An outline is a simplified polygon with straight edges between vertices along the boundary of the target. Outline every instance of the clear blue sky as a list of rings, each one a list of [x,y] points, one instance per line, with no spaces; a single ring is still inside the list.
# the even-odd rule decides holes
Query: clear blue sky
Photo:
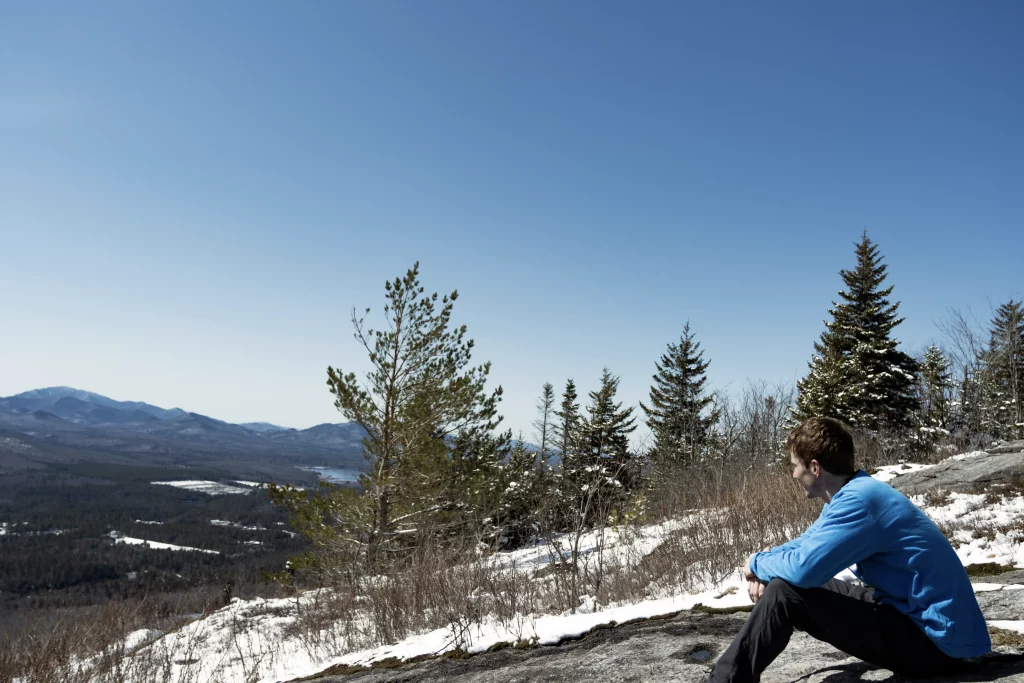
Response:
[[[622,377],[620,397],[631,405],[645,397],[656,360],[689,320],[710,360],[713,387],[740,389],[748,378],[790,382],[802,376],[844,268],[853,266],[853,243],[865,227],[882,250],[906,321],[896,332],[910,353],[941,337],[935,325],[949,307],[970,307],[986,320],[991,306],[1024,292],[1024,2],[886,2],[599,3],[590,2],[4,3],[0,16],[0,396],[57,383],[238,421],[266,420],[297,428],[340,419],[323,382],[328,364],[359,371],[367,363],[350,338],[350,307],[381,309],[384,282],[419,260],[426,289],[461,292],[455,315],[477,341],[477,358],[494,362],[493,381],[504,385],[506,425],[528,430],[540,384],[574,377],[584,391],[594,389],[603,365]]]

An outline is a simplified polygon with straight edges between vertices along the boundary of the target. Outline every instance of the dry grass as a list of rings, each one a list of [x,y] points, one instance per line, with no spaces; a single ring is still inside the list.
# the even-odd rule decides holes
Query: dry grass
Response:
[[[98,614],[88,611],[61,611],[56,614],[47,614],[45,619],[28,620],[16,635],[8,634],[0,644],[0,681],[18,680],[22,683],[118,683],[128,680],[155,683],[166,679],[160,674],[169,670],[170,662],[158,662],[144,656],[128,657],[136,650],[143,649],[147,642],[143,640],[134,644],[134,650],[126,646],[126,636],[136,630],[161,626],[168,629],[181,624],[185,619],[162,617],[154,605],[139,602],[114,602],[103,607]]]
[[[993,646],[998,646],[1019,649],[1024,649],[1024,634],[1009,630],[989,626],[989,633],[991,640]]]

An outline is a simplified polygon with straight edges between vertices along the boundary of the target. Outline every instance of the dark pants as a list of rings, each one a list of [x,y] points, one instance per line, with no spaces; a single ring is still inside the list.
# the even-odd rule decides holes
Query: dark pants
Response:
[[[950,673],[963,668],[963,660],[952,658],[940,651],[911,618],[891,606],[873,602],[872,590],[836,579],[819,588],[798,588],[778,578],[768,583],[763,595],[755,605],[747,621],[730,646],[719,659],[708,681],[714,683],[759,681],[761,674],[786,646],[795,628],[865,661],[907,676],[924,677]]]

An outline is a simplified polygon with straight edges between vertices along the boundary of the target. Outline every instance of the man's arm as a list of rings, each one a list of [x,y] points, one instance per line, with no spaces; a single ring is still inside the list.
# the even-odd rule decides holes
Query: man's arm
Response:
[[[819,528],[822,522],[822,517],[820,514],[816,521],[799,536],[778,546],[773,547],[764,552],[775,552],[795,550],[800,547],[806,538],[814,533],[817,528]]]
[[[837,573],[874,552],[878,536],[875,522],[856,496],[848,493],[831,503],[823,512],[818,521],[800,537],[800,543],[795,548],[785,549],[781,546],[768,553],[757,553],[748,560],[748,568],[759,580],[767,582],[774,578],[780,578],[798,587],[813,587],[823,585]]]

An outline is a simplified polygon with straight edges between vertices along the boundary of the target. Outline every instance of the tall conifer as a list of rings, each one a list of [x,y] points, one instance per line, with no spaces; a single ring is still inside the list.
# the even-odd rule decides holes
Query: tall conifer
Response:
[[[985,426],[996,438],[1016,438],[1024,434],[1024,303],[1012,299],[997,309],[991,324],[989,344],[982,357],[982,376],[981,380],[985,419]]]
[[[651,455],[656,464],[666,465],[695,462],[702,453],[719,414],[711,410],[713,398],[706,390],[706,373],[710,361],[703,360],[703,353],[687,321],[684,327],[679,343],[668,343],[667,351],[657,363],[649,396],[649,406],[641,402],[640,406],[646,416],[654,441]]]
[[[918,407],[916,388],[917,364],[912,358],[898,349],[898,342],[891,336],[893,329],[904,321],[895,314],[900,302],[890,303],[893,286],[883,289],[887,267],[882,261],[878,248],[868,237],[865,231],[855,250],[857,260],[856,269],[839,271],[847,289],[839,291],[840,303],[833,302],[832,316],[815,347],[815,356],[809,364],[810,372],[798,385],[799,395],[794,417],[801,419],[817,415],[840,418],[855,426],[875,431],[903,431],[910,427]]]
[[[635,418],[632,414],[633,407],[622,409],[622,403],[614,401],[620,380],[605,367],[602,372],[599,389],[588,393],[591,403],[587,408],[588,415],[584,425],[586,455],[588,462],[595,462],[602,456],[616,458],[625,457],[628,451],[629,434],[635,430]]]
[[[950,364],[941,350],[933,345],[926,350],[921,367],[920,404],[922,439],[925,443],[933,442],[941,436],[947,434],[950,426],[950,397],[952,389],[952,382],[950,372]]]

